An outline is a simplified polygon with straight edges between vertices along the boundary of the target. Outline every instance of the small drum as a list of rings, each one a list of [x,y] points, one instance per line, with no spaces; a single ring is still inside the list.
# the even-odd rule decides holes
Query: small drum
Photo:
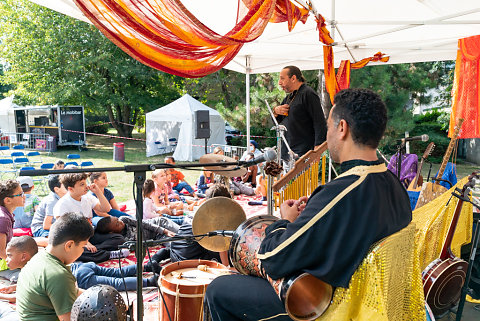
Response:
[[[172,321],[203,321],[203,301],[206,289],[212,280],[218,276],[224,274],[231,274],[225,266],[214,261],[202,260],[186,260],[184,261],[174,262],[167,265],[162,269],[160,276],[160,289],[163,295],[168,311],[166,309],[165,305],[160,299],[160,321],[169,321],[168,312]]]
[[[329,305],[334,291],[330,285],[307,273],[298,273],[282,279],[276,280],[271,279],[265,272],[257,255],[261,243],[265,237],[265,229],[274,222],[278,220],[278,217],[262,215],[248,219],[237,228],[231,240],[229,251],[229,258],[233,266],[242,274],[256,276],[267,279],[272,285],[277,294],[285,305],[285,308],[290,317],[295,320],[313,320],[317,318],[325,312]]]

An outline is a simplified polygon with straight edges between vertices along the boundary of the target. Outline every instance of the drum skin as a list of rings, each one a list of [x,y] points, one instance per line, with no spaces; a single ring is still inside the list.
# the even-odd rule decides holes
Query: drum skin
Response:
[[[424,270],[422,280],[423,278],[423,285],[426,301],[435,316],[438,316],[449,310],[459,300],[462,288],[464,284],[468,267],[468,263],[456,257],[454,258],[447,258],[446,260],[436,259]]]
[[[210,268],[226,270],[228,268],[216,261],[200,260],[186,260],[184,261],[174,262],[164,266],[161,272],[159,284],[169,312],[172,321],[203,321],[203,300],[208,284],[198,284],[194,285],[176,284],[167,280],[166,277],[171,272],[186,268],[196,268],[200,265],[205,265]],[[160,300],[160,321],[169,321],[168,315],[162,300]]]

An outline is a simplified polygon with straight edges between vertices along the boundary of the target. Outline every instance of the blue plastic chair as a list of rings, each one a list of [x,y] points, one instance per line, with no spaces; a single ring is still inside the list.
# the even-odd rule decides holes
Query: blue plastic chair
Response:
[[[22,167],[21,166],[20,171],[27,170],[35,170],[35,168],[31,166],[24,166],[26,167]]]
[[[4,175],[11,173],[14,175],[12,176],[16,176],[16,169],[14,168],[14,164],[12,159],[8,158],[3,158],[5,159],[0,159],[0,179],[3,179]]]
[[[67,157],[67,159],[79,159],[82,157],[78,154],[68,154]]]
[[[74,162],[67,162],[65,163],[65,167],[69,165],[73,165],[78,167],[79,166],[78,163],[73,161]]]
[[[22,152],[12,152],[11,155],[12,160],[14,157],[23,157],[26,155]]]
[[[9,146],[0,146],[0,157],[10,157],[10,155],[3,154],[3,152],[10,149]]]
[[[17,146],[13,146],[13,149],[17,150],[21,150],[25,149],[25,146],[23,145],[15,145]]]
[[[41,159],[41,154],[37,151],[32,151],[27,153],[27,157],[29,157],[32,164],[33,163],[39,163],[39,164],[43,163]],[[38,159],[40,160],[33,160],[35,159],[39,158]]]
[[[13,161],[15,169],[19,168],[17,167],[22,167],[29,164],[29,162],[28,158],[24,157],[18,157],[20,158],[15,158]]]
[[[40,169],[53,169],[54,165],[54,163],[43,163],[42,165],[41,163]]]
[[[81,163],[80,166],[81,168],[90,167],[94,166],[93,162],[91,161],[85,161]]]
[[[0,151],[9,150],[10,149],[9,146],[0,146]]]

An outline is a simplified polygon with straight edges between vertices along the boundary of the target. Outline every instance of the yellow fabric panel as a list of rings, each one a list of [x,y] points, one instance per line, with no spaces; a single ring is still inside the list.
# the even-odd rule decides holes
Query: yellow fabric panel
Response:
[[[426,320],[424,298],[418,254],[417,249],[414,245],[415,223],[410,223],[406,228],[374,244],[370,251],[352,277],[348,288],[336,288],[334,294],[332,303],[328,309],[317,321],[338,320],[394,321],[407,321]]]
[[[3,271],[8,269],[8,267],[6,261],[2,259],[0,259],[0,271]]]
[[[434,260],[439,257],[445,239],[459,198],[454,197],[448,202],[452,193],[456,187],[461,188],[468,182],[468,176],[462,179],[453,187],[448,191],[413,212],[413,220],[416,224],[417,230],[415,237],[415,243],[418,249],[420,257],[420,264],[422,271]],[[451,247],[453,252],[456,256],[460,256],[460,249],[462,245],[470,243],[472,235],[473,213],[473,208],[470,203],[464,202],[454,235]]]

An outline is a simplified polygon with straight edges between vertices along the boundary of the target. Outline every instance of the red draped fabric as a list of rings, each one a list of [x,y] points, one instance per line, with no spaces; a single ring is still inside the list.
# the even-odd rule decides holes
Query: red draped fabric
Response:
[[[205,76],[220,69],[233,59],[244,43],[252,41],[259,37],[270,20],[277,22],[288,21],[289,29],[293,27],[298,20],[305,22],[308,12],[294,6],[287,0],[245,0],[248,9],[238,20],[234,28],[225,35],[220,35],[203,24],[185,8],[180,0],[74,0],[76,4],[82,11],[103,34],[133,58],[153,68],[175,75],[192,78]]]
[[[452,91],[452,110],[450,119],[449,134],[450,138],[458,119],[463,118],[464,121],[458,138],[480,138],[480,36],[473,36],[467,38],[459,39],[455,71],[454,83]]]
[[[370,62],[382,61],[383,62],[388,62],[389,57],[385,57],[383,53],[379,52],[372,57],[362,59],[362,60],[352,64],[350,61],[346,60],[341,61],[337,74],[336,72],[335,74],[333,49],[331,46],[323,46],[324,56],[324,70],[326,87],[328,94],[329,92],[330,99],[333,105],[333,98],[337,92],[343,89],[349,88],[350,84],[350,75],[351,69],[359,69],[364,67]]]

